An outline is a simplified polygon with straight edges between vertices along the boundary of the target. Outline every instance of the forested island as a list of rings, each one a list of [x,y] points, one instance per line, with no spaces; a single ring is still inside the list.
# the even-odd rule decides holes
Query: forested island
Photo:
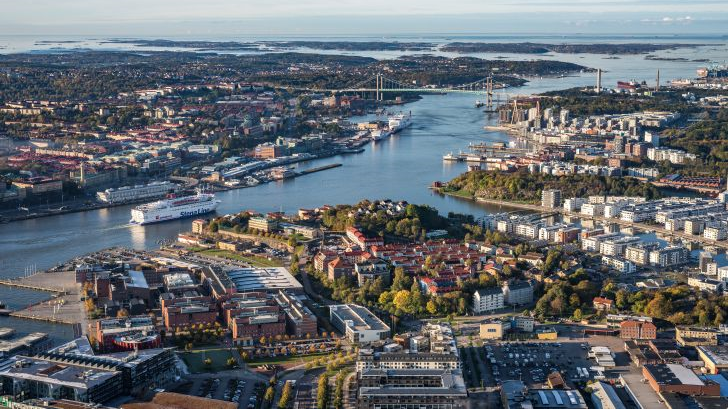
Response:
[[[521,86],[527,81],[522,76],[543,76],[577,72],[586,68],[577,64],[554,61],[492,61],[470,57],[454,58],[423,56],[384,60],[356,56],[311,54],[307,53],[272,53],[239,55],[187,52],[147,52],[143,54],[135,52],[81,51],[70,53],[0,55],[0,69],[11,71],[13,75],[0,77],[0,102],[36,99],[63,100],[81,100],[116,97],[120,93],[128,93],[140,89],[176,84],[203,84],[208,77],[230,82],[255,82],[277,87],[295,87],[317,89],[336,89],[348,87],[386,71],[389,79],[420,86],[455,86],[481,80],[495,71],[499,73],[495,78],[496,86]]]
[[[462,174],[447,183],[441,192],[472,198],[481,198],[526,203],[539,203],[541,199],[541,192],[545,189],[556,189],[561,190],[563,198],[576,197],[584,197],[592,195],[637,196],[653,199],[660,198],[661,194],[659,190],[650,184],[629,178],[620,178],[580,174],[573,174],[558,176],[543,174],[533,174],[524,169],[511,173],[505,173],[498,171],[475,171]]]
[[[482,53],[489,52],[508,53],[531,54],[542,54],[553,52],[568,54],[580,54],[584,53],[595,54],[641,54],[664,50],[669,50],[681,48],[689,48],[701,46],[703,44],[681,44],[677,43],[665,44],[639,43],[601,44],[554,44],[523,42],[524,43],[493,43],[471,42],[453,42],[441,47],[441,51],[464,53]]]

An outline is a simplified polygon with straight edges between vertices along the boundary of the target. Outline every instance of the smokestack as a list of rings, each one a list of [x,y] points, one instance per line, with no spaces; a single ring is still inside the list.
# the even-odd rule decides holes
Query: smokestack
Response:
[[[602,81],[602,71],[603,70],[599,69],[597,71],[597,78],[596,91],[597,93],[601,93],[602,87],[601,85]]]
[[[660,89],[660,71],[658,68],[657,72],[656,83],[656,91],[659,91]]]

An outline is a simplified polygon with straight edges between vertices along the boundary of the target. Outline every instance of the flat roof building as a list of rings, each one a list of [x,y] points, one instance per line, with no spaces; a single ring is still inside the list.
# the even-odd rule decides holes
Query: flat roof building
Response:
[[[303,292],[303,287],[285,267],[269,267],[267,268],[242,268],[225,271],[224,273],[232,282],[237,292],[264,291],[269,291],[290,290],[296,292]]]
[[[6,372],[0,373],[0,377],[3,381],[3,393],[17,399],[21,397],[28,398],[44,398],[67,399],[85,402],[103,403],[121,394],[123,389],[122,372],[113,365],[103,366],[93,366],[82,363],[59,363],[49,359],[24,357],[17,357],[15,362]]]
[[[408,407],[422,409],[456,409],[464,407],[467,391],[464,380],[460,371],[421,369],[369,369],[358,374],[359,387],[357,397],[357,409],[401,408]]]
[[[728,345],[712,346],[706,346],[697,346],[696,349],[700,358],[704,363],[708,373],[711,374],[716,374],[728,371]]]
[[[366,308],[355,304],[330,305],[330,319],[333,325],[345,335],[350,341],[358,343],[364,343],[382,340],[387,338],[390,334],[390,328],[383,322]]]
[[[716,396],[720,396],[720,385],[714,382],[707,380],[705,381],[700,378],[690,369],[684,366],[675,364],[661,364],[653,365],[647,364],[643,366],[643,375],[655,391],[655,392],[660,393],[666,392],[671,393],[678,393],[695,396],[697,395]]]

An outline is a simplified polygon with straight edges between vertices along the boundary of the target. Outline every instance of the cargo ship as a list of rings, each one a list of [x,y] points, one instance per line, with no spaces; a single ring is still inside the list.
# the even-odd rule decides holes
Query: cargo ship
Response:
[[[406,128],[412,125],[411,112],[407,114],[402,114],[402,113],[395,115],[389,117],[389,129],[392,134],[397,133]]]
[[[183,197],[170,197],[166,199],[138,206],[131,210],[132,217],[129,224],[143,225],[167,221],[183,218],[197,216],[215,211],[221,201],[216,199],[214,194],[198,192],[196,195]]]

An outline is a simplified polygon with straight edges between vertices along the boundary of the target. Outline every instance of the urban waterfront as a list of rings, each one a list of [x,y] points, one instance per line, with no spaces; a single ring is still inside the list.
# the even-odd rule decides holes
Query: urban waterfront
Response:
[[[298,163],[299,170],[335,163],[343,163],[341,167],[293,179],[217,194],[222,202],[216,213],[223,214],[250,209],[260,211],[284,210],[290,212],[302,207],[314,207],[324,204],[353,203],[365,198],[388,198],[432,205],[444,213],[452,211],[478,216],[497,209],[450,197],[444,197],[430,192],[426,187],[435,180],[447,181],[467,169],[464,164],[443,163],[442,155],[467,149],[469,143],[510,141],[510,137],[504,133],[484,130],[483,126],[495,124],[497,119],[473,107],[477,96],[457,94],[426,95],[420,100],[402,107],[404,111],[412,111],[415,126],[384,142],[368,145],[364,153]],[[188,230],[190,220],[180,220],[142,227],[128,225],[131,205],[86,212],[67,214],[0,225],[0,277],[18,277],[33,263],[38,269],[45,269],[82,254],[113,246],[128,246],[140,249],[156,248],[162,240],[174,238],[178,233]],[[626,79],[653,81],[659,67],[663,79],[692,77],[698,64],[689,60],[698,56],[709,58],[725,52],[725,43],[694,49],[683,49],[655,54],[688,60],[670,61],[645,60],[643,55],[627,55],[614,59],[605,59],[603,55],[571,55],[568,59],[588,67],[604,67],[604,84]],[[595,73],[583,73],[579,75],[557,78],[530,78],[526,86],[507,90],[517,94],[530,94],[575,87],[594,86]],[[512,59],[534,57],[514,55]],[[352,121],[362,121],[364,117],[353,117]],[[377,53],[378,58],[391,55]],[[493,57],[479,53],[480,57]]]
[[[453,197],[436,194],[427,188],[435,180],[447,181],[466,170],[466,164],[442,162],[442,155],[467,149],[468,143],[507,142],[512,139],[503,132],[484,130],[484,125],[496,125],[496,118],[473,107],[477,96],[458,94],[425,95],[422,99],[397,109],[412,112],[414,120],[412,127],[387,140],[369,145],[363,153],[322,159],[297,164],[298,171],[333,163],[343,163],[341,167],[293,179],[219,193],[217,197],[223,201],[216,213],[223,214],[244,210],[293,212],[299,208],[310,208],[325,204],[354,203],[366,198],[388,198],[435,206],[441,213],[454,212],[472,214],[477,217],[487,213],[505,210]],[[0,225],[0,278],[21,277],[30,265],[41,271],[72,258],[108,247],[123,246],[139,249],[157,248],[162,241],[174,239],[178,233],[189,230],[190,218],[153,225],[131,227],[128,223],[132,206],[117,207],[29,220]],[[658,67],[666,80],[693,76],[697,63],[689,61],[663,61],[645,60],[643,56],[622,56],[618,59],[606,59],[601,55],[571,56],[567,59],[589,67],[605,67],[604,81],[611,83],[625,79],[653,81]],[[574,87],[593,86],[596,77],[592,72],[560,78],[531,78],[526,86],[508,91],[512,93],[529,94]],[[1,287],[0,298],[11,307],[22,307],[46,298],[46,294]],[[34,322],[31,328],[41,328],[70,337],[67,326]],[[24,332],[32,330],[22,320],[2,317],[0,324],[17,327]],[[694,49],[677,50],[665,56],[691,58],[703,55]],[[701,48],[706,57],[724,52],[725,45]],[[373,117],[353,117],[351,121],[361,121]],[[534,56],[513,56],[511,59],[530,58]]]

